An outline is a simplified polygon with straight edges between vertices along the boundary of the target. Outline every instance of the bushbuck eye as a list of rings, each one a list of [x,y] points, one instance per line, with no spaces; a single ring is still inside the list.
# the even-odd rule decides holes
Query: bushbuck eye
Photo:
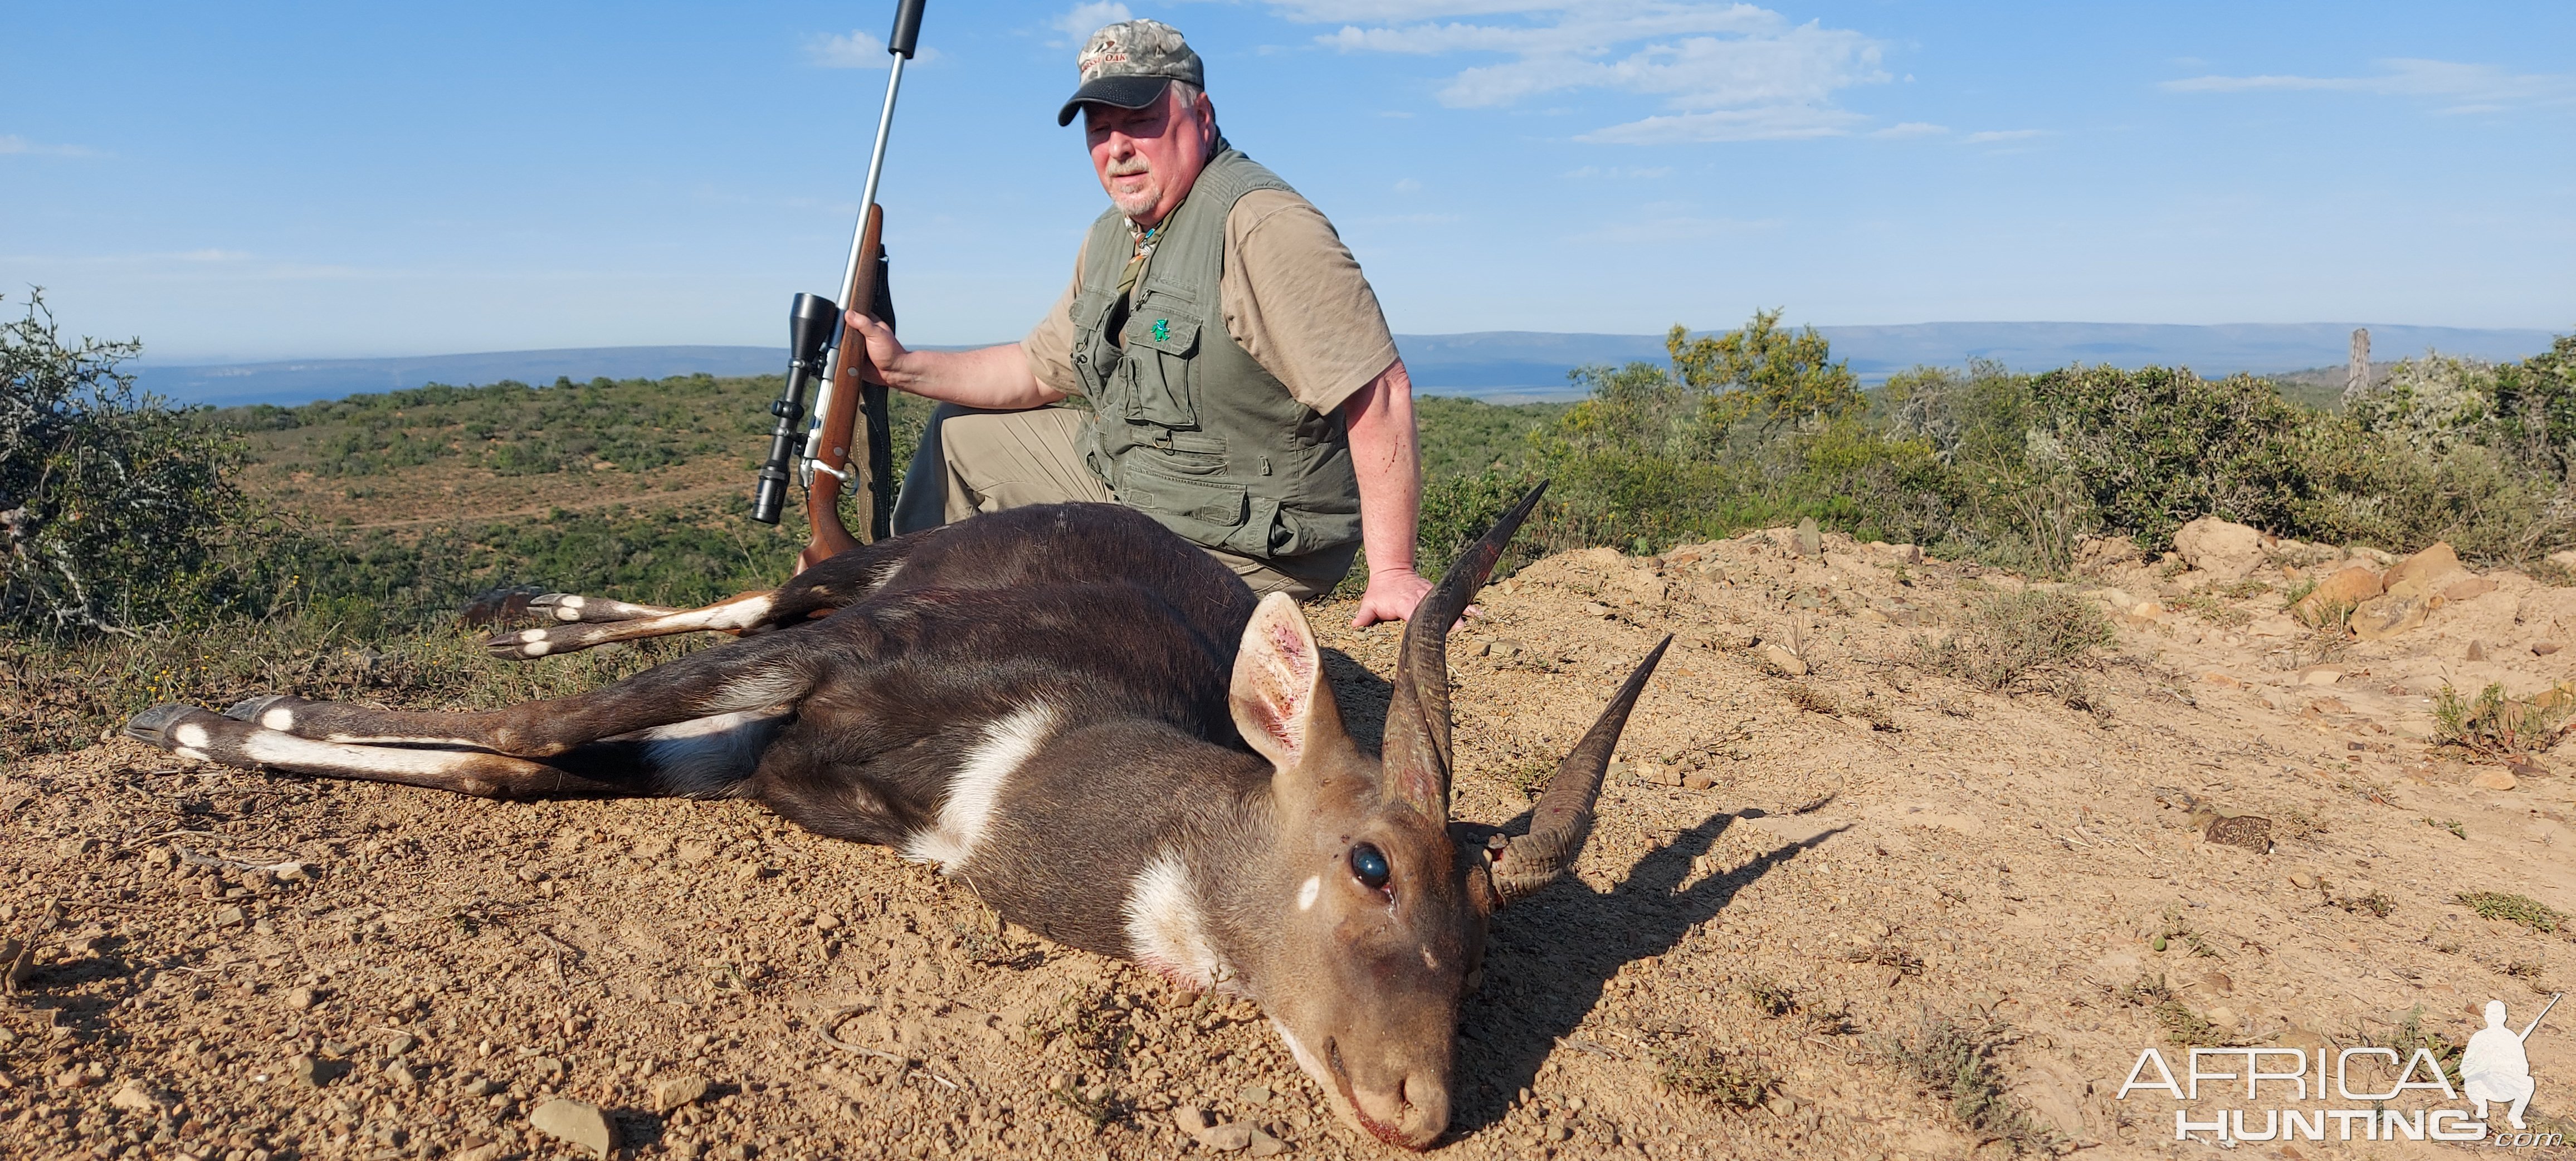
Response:
[[[1373,889],[1383,889],[1389,879],[1390,871],[1388,861],[1380,849],[1369,843],[1360,843],[1351,848],[1348,858],[1353,875],[1365,885]]]

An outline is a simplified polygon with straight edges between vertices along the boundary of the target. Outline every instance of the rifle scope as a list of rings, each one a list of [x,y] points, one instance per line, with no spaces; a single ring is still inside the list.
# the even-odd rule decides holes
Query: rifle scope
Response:
[[[830,299],[799,292],[792,302],[790,316],[791,358],[783,394],[769,409],[779,419],[772,432],[772,448],[760,472],[751,515],[754,520],[771,525],[779,524],[794,460],[804,449],[805,400],[812,381],[824,373],[824,352],[841,321],[839,307]]]

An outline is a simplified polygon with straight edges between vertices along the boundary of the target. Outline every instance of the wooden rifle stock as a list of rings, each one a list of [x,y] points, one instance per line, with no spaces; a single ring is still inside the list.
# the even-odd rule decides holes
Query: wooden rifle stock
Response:
[[[869,513],[871,541],[887,536],[891,503],[890,420],[885,386],[867,381],[874,374],[863,332],[849,325],[846,313],[831,364],[830,388],[814,434],[818,445],[809,452],[816,466],[807,496],[809,542],[798,558],[800,571],[860,544],[841,519],[840,500],[846,487],[856,489],[863,510]],[[890,312],[883,309],[882,206],[868,205],[858,257],[840,300],[846,310],[886,323]],[[854,448],[865,454],[860,472],[851,471]]]

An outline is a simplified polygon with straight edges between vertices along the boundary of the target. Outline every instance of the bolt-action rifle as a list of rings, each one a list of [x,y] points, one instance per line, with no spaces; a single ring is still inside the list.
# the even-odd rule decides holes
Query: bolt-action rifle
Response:
[[[777,418],[769,457],[759,472],[752,517],[764,523],[778,524],[790,479],[800,477],[806,482],[809,543],[799,556],[799,571],[860,544],[843,522],[838,507],[844,488],[855,487],[869,516],[868,541],[887,537],[893,500],[887,387],[869,381],[871,369],[863,334],[847,324],[842,307],[893,327],[894,319],[882,242],[882,211],[876,202],[901,77],[916,48],[924,0],[900,0],[887,48],[893,59],[839,301],[797,293],[790,311],[791,358],[784,392],[770,409]],[[818,377],[821,381],[810,429],[804,428],[806,392]],[[852,460],[861,463],[864,478],[853,478]]]

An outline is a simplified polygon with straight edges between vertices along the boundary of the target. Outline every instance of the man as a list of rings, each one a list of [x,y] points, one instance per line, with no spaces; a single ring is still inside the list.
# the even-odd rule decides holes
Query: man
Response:
[[[884,384],[940,402],[897,504],[897,531],[1032,503],[1116,500],[1141,510],[1226,563],[1260,593],[1283,591],[1307,600],[1332,590],[1364,542],[1371,571],[1354,626],[1404,619],[1431,586],[1413,568],[1421,480],[1409,380],[1373,292],[1325,217],[1283,182],[1223,141],[1198,58],[1175,29],[1152,20],[1127,20],[1096,31],[1078,57],[1081,85],[1059,112],[1059,125],[1083,117],[1093,166],[1113,205],[1090,229],[1066,294],[1021,343],[966,352],[909,351],[875,321],[853,315]],[[1053,405],[1077,394],[1089,400],[1089,413]]]
[[[2507,1008],[2500,1000],[2489,1000],[2483,1010],[2485,1027],[2471,1036],[2465,1048],[2460,1066],[2464,1096],[2473,1102],[2478,1120],[2488,1120],[2490,1102],[2508,1104],[2507,1117],[2512,1129],[2525,1129],[2524,1112],[2535,1090],[2524,1043],[2530,1030],[2517,1034],[2506,1025]]]

